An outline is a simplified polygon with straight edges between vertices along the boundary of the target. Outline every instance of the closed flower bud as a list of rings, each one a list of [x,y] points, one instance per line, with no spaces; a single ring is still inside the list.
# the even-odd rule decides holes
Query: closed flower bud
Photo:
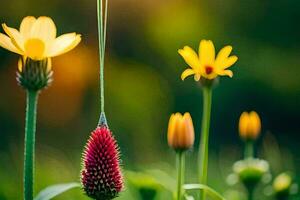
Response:
[[[28,90],[37,91],[43,89],[49,85],[52,81],[53,72],[51,68],[51,60],[50,58],[46,58],[42,60],[33,60],[29,57],[25,58],[25,57],[20,59],[18,63],[17,80],[19,84],[19,85]]]
[[[273,187],[275,194],[275,196],[279,199],[287,199],[287,198],[290,194],[292,183],[292,177],[286,173],[281,173],[283,174],[278,175],[275,179],[273,183]]]
[[[240,137],[245,140],[255,140],[259,136],[261,129],[261,121],[259,115],[254,111],[249,112],[251,113],[245,112],[243,112],[240,117],[239,124],[239,129]]]
[[[88,196],[96,200],[110,200],[118,196],[118,193],[122,191],[123,185],[123,180],[120,168],[119,161],[119,150],[116,141],[112,135],[111,131],[105,125],[101,125],[103,126],[98,127],[93,131],[87,144],[84,151],[83,160],[83,167],[81,179],[82,184],[84,190]]]
[[[186,150],[192,147],[194,143],[194,137],[195,139],[194,133],[194,129],[192,119],[189,113],[185,113],[183,116],[179,113],[175,113],[177,114],[172,114],[169,121],[168,130],[168,143],[170,147],[176,150]]]

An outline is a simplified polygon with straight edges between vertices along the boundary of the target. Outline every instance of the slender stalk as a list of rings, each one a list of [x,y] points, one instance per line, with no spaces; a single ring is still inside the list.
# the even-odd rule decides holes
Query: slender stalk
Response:
[[[103,52],[105,52],[106,42],[107,25],[108,11],[108,0],[105,0],[105,4],[104,19],[104,23],[103,27],[104,25],[103,32],[104,30],[103,35],[103,48],[104,46]]]
[[[254,189],[248,189],[248,200],[253,200],[254,199],[253,195],[254,197]]]
[[[244,157],[245,159],[249,158],[253,158],[254,156],[254,145],[253,141],[249,140],[245,142],[245,148]]]
[[[178,150],[176,157],[177,155],[177,168],[178,172],[177,177],[177,200],[181,200],[182,198],[182,186],[184,183],[185,166],[185,158],[184,151],[180,150],[179,152]]]
[[[209,134],[210,122],[211,114],[212,94],[212,88],[210,87],[204,86],[203,89],[203,107],[202,126],[202,130],[200,142],[199,154],[200,174],[199,172],[200,177],[199,178],[200,184],[204,184],[205,185],[207,184],[208,164],[208,154]],[[202,200],[206,199],[205,198],[205,193],[201,191],[200,195]]]
[[[104,112],[104,67],[105,61],[104,63],[105,57],[106,35],[107,17],[108,4],[108,0],[105,0],[105,6],[103,6],[103,0],[97,0],[97,10],[98,28],[98,32],[99,48],[100,76],[100,94],[101,108],[101,112],[105,113]]]
[[[35,150],[35,143],[36,121],[37,104],[38,96],[38,92],[36,91],[27,91],[27,101],[26,112],[25,133],[25,142],[24,148],[25,146],[24,155],[24,199],[27,200],[32,200],[33,198],[33,192],[34,176],[34,172]]]

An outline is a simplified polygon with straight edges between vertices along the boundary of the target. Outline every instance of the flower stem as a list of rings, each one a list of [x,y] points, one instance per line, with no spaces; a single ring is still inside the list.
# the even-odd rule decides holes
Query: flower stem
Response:
[[[177,177],[177,200],[181,200],[182,198],[182,186],[184,182],[185,166],[185,158],[184,151],[180,150],[179,152],[178,150],[176,157],[177,155],[177,168],[178,172]]]
[[[249,140],[245,142],[245,148],[244,157],[245,159],[249,158],[253,158],[254,156],[254,145],[253,141]]]
[[[27,200],[32,200],[33,198],[34,169],[35,153],[35,143],[36,121],[37,104],[38,96],[38,92],[36,91],[27,91],[27,100],[25,130],[25,143],[24,148],[25,146],[24,155],[25,159],[24,160],[24,199]]]
[[[105,6],[103,6],[103,0],[97,0],[97,12],[98,26],[98,30],[99,50],[100,70],[100,90],[101,112],[105,113],[104,112],[104,67],[105,61],[104,63],[105,57],[106,35],[107,19],[108,0],[105,0]]]
[[[248,189],[248,200],[253,200],[254,193],[254,189]]]
[[[202,131],[200,140],[199,157],[200,171],[199,176],[200,174],[200,180],[199,178],[200,183],[205,185],[207,184],[208,164],[208,152],[209,136],[210,120],[211,114],[212,94],[212,88],[209,86],[204,86],[203,89],[203,106],[202,127]],[[202,191],[200,195],[202,200],[206,199],[205,198],[205,193],[203,192]]]

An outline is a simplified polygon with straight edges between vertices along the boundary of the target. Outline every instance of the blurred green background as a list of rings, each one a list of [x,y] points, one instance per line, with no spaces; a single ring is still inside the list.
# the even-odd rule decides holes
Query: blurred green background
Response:
[[[300,128],[299,124],[300,102],[300,30],[299,26],[300,12],[300,0],[226,0],[189,0],[121,0],[109,2],[108,34],[105,75],[106,112],[109,124],[119,143],[122,153],[122,164],[125,169],[142,171],[156,168],[167,171],[169,175],[174,177],[174,152],[168,148],[166,140],[167,123],[171,112],[190,112],[193,118],[197,137],[195,148],[187,154],[188,182],[195,181],[195,158],[198,146],[202,108],[201,87],[190,78],[182,82],[179,75],[187,66],[176,51],[185,45],[189,45],[196,49],[201,39],[213,39],[217,50],[230,43],[234,49],[233,53],[239,57],[237,64],[231,68],[234,73],[234,78],[221,77],[219,86],[214,90],[210,145],[210,184],[223,194],[243,190],[227,186],[226,178],[234,161],[242,157],[243,146],[238,136],[237,129],[239,115],[245,110],[256,110],[262,118],[263,134],[257,144],[259,157],[267,159],[271,162],[274,176],[283,171],[291,171],[300,176]],[[1,0],[0,22],[18,28],[23,17],[28,15],[39,16],[44,15],[52,17],[56,24],[59,34],[75,31],[83,35],[83,40],[78,47],[69,53],[53,59],[54,83],[41,94],[38,108],[37,139],[36,192],[48,185],[62,182],[79,181],[81,153],[90,133],[97,124],[100,110],[99,93],[96,0],[74,0],[70,1],[54,0]],[[18,56],[0,48],[0,199],[22,199],[22,174],[25,104],[25,93],[17,84],[15,79]],[[87,199],[78,188],[56,199]],[[129,185],[121,199],[137,199]],[[266,198],[257,194],[260,199]],[[165,200],[171,197],[160,197]]]

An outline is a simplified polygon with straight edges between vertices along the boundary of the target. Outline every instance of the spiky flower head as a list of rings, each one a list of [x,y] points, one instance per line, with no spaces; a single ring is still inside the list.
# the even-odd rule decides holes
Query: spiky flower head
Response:
[[[119,150],[116,141],[108,127],[105,125],[99,125],[92,133],[85,148],[83,156],[83,169],[81,173],[81,180],[84,190],[88,196],[94,199],[99,200],[110,200],[116,197],[123,187],[123,179],[119,163]]]

